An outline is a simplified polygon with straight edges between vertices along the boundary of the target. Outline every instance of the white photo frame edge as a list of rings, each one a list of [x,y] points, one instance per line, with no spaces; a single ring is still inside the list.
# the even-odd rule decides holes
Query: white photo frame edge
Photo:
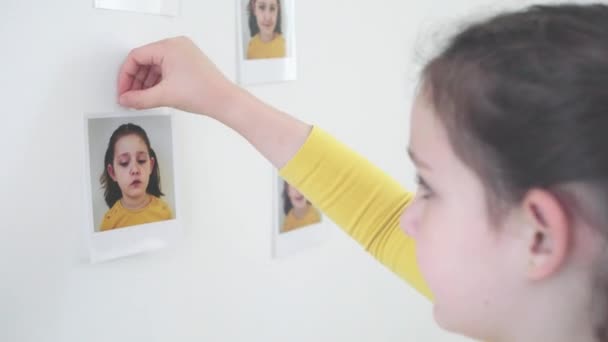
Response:
[[[180,9],[180,0],[94,0],[93,6],[98,9],[113,10],[132,12],[157,15],[175,17],[179,15]]]

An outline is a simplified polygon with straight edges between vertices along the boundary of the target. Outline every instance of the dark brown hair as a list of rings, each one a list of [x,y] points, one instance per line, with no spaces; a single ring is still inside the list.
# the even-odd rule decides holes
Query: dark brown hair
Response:
[[[104,196],[106,204],[111,208],[122,196],[118,183],[113,180],[110,176],[107,169],[108,165],[113,165],[115,149],[115,145],[120,138],[130,135],[135,135],[141,138],[145,143],[148,149],[149,156],[155,160],[154,165],[149,180],[146,192],[157,197],[164,196],[161,190],[160,183],[160,173],[158,160],[155,152],[152,148],[148,137],[144,129],[137,125],[131,123],[127,123],[120,126],[115,130],[111,136],[105,153],[104,162],[104,171],[100,178],[101,185],[104,190]]]
[[[256,34],[260,32],[260,28],[258,27],[257,20],[255,14],[255,8],[254,8],[256,0],[249,0],[249,3],[247,7],[249,16],[248,23],[251,37],[255,36]],[[280,0],[276,0],[278,5],[277,12],[277,20],[274,32],[279,33],[277,34],[282,34],[282,17],[281,2]]]
[[[293,205],[290,198],[288,193],[290,185],[285,181],[283,181],[283,189],[282,193],[283,205],[283,210],[285,215],[288,215],[289,211],[293,208]],[[307,198],[307,203],[310,204],[310,200],[309,202]]]
[[[427,65],[423,73],[423,93],[434,107],[436,114],[445,127],[451,144],[457,156],[473,169],[484,182],[491,217],[497,220],[532,188],[545,189],[554,193],[572,215],[591,221],[596,228],[605,228],[608,222],[602,209],[607,204],[608,180],[608,5],[580,5],[534,6],[522,11],[501,14],[490,19],[470,26],[452,38],[445,49]],[[608,341],[607,329],[608,319],[604,312],[593,325],[599,341]],[[602,298],[593,305],[607,306],[608,282],[598,278],[596,292]],[[594,213],[587,203],[600,203]],[[607,273],[603,265],[598,274]]]

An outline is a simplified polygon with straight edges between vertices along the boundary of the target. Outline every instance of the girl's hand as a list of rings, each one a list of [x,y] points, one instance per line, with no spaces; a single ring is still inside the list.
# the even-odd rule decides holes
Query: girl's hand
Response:
[[[171,107],[190,112],[204,114],[217,119],[227,110],[226,106],[239,92],[239,88],[227,79],[223,75],[199,48],[189,39],[185,37],[177,37],[159,41],[133,49],[128,55],[119,72],[118,85],[119,102],[122,106],[138,109],[144,109],[164,106]]]
[[[119,103],[124,106],[139,109],[164,106],[171,107],[194,113],[204,114],[219,121],[239,133],[278,168],[282,167],[300,148],[308,136],[311,127],[297,119],[264,103],[226,79],[208,58],[186,37],[177,37],[149,44],[132,50],[120,70],[118,85]]]

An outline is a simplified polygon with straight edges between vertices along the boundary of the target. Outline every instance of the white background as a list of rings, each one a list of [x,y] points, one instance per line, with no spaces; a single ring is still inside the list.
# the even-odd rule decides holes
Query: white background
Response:
[[[184,34],[191,36],[230,79],[236,79],[236,1],[182,0],[179,18],[94,9],[90,0],[3,0],[0,5],[2,124],[0,128],[0,144],[3,148],[0,255],[0,341],[25,342],[220,341],[224,342],[279,341],[355,342],[464,341],[439,329],[433,321],[430,304],[372,258],[327,220],[323,221],[333,233],[330,240],[315,249],[279,261],[269,258],[272,199],[271,167],[238,135],[207,118],[185,114],[175,120],[178,160],[184,160],[182,188],[178,189],[186,238],[178,247],[89,266],[81,229],[88,201],[83,198],[82,113],[115,111],[116,71],[131,47],[169,36]],[[304,0],[297,3],[298,81],[249,88],[255,95],[290,113],[323,127],[405,184],[412,186],[414,174],[406,156],[408,116],[418,64],[417,51],[432,40],[433,26],[447,31],[455,26],[441,24],[470,13],[484,13],[495,0],[413,1],[392,0],[364,1],[336,1]]]

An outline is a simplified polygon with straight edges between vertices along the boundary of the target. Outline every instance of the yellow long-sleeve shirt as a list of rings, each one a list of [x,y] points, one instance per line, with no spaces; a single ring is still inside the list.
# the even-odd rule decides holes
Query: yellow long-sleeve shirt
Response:
[[[286,232],[307,226],[317,223],[321,222],[321,217],[319,212],[313,206],[309,205],[304,216],[300,218],[296,217],[293,207],[285,217],[282,227],[281,231]]]
[[[320,129],[315,127],[305,143],[292,159],[280,171],[281,176],[300,191],[312,204],[323,212],[357,241],[378,260],[405,280],[418,291],[428,298],[432,296],[419,271],[415,255],[415,242],[399,228],[400,215],[413,198],[413,194],[406,191],[400,184],[362,157]]]
[[[260,37],[259,33],[252,37],[248,45],[247,54],[247,59],[257,59],[280,58],[284,58],[286,55],[286,42],[284,37],[279,34],[273,39],[269,42],[263,42]]]
[[[172,211],[167,203],[155,196],[150,195],[151,198],[150,203],[141,209],[133,210],[123,207],[120,200],[115,203],[105,214],[99,230],[104,231],[119,228],[172,219],[173,217]]]

